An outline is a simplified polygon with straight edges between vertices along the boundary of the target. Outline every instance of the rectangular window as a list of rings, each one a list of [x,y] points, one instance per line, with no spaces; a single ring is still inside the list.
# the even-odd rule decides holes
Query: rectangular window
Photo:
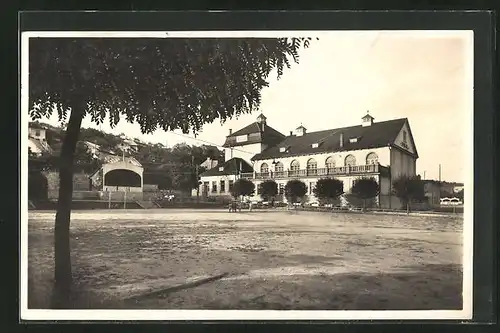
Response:
[[[407,143],[405,142],[407,142],[407,132],[405,131],[403,131],[403,142]]]
[[[310,184],[310,194],[314,194],[313,193],[315,186],[316,183],[312,182]]]
[[[36,129],[35,132],[35,136],[40,136],[41,132],[39,129]]]
[[[284,193],[284,189],[285,185],[282,183],[280,183],[279,186],[279,192],[278,190],[279,195],[283,195]]]
[[[248,135],[240,135],[242,136],[237,136],[236,138],[236,142],[246,142],[248,139]]]
[[[212,193],[216,193],[217,191],[217,182],[213,181],[212,184]]]
[[[223,193],[225,192],[225,182],[226,181],[222,180],[220,182],[220,192]]]
[[[233,180],[229,180],[229,185],[228,183],[229,187],[228,185],[229,188],[229,191],[231,191],[233,187],[234,181]]]

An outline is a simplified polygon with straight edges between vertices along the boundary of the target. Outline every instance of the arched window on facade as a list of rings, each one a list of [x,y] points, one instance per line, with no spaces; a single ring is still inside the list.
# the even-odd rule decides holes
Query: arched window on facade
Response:
[[[284,166],[282,162],[276,162],[274,165],[275,175],[278,176],[283,176],[284,172]]]
[[[366,158],[366,163],[367,165],[376,164],[378,163],[378,155],[376,153],[372,152],[368,154]]]
[[[345,158],[345,162],[344,165],[347,166],[355,166],[356,164],[356,159],[353,155],[349,155]]]
[[[290,165],[290,171],[291,175],[295,175],[299,173],[300,168],[300,164],[297,160],[293,160]]]
[[[276,162],[275,167],[275,171],[278,172],[283,172],[284,170],[284,168],[283,163],[279,162]]]
[[[327,169],[331,169],[335,168],[335,162],[334,157],[331,156],[326,159],[325,164]]]
[[[267,163],[262,163],[260,168],[260,172],[263,173],[267,173],[269,172],[269,168]]]
[[[310,174],[316,174],[317,172],[317,163],[315,159],[312,158],[307,161],[307,173]]]

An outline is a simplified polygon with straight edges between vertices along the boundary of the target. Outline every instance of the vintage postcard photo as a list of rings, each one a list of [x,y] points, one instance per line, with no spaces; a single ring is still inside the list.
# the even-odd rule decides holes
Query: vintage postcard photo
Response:
[[[22,123],[21,319],[28,320],[276,320],[423,319],[468,319],[472,318],[473,46],[473,31],[285,31],[23,32],[21,37]]]

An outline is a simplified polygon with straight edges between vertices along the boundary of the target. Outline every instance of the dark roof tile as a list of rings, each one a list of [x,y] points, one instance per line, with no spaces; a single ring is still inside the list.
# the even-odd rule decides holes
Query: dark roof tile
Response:
[[[235,175],[239,173],[241,164],[241,173],[248,173],[253,172],[253,167],[244,160],[240,158],[235,157],[225,162],[221,165],[218,165],[212,169],[208,170],[201,174],[202,177],[207,176]],[[224,168],[221,171],[220,168]]]
[[[258,160],[274,158],[322,153],[377,148],[383,147],[392,144],[403,126],[407,122],[407,118],[402,118],[388,121],[374,123],[370,126],[363,127],[361,125],[307,133],[301,136],[292,135],[287,137],[277,144],[254,156],[251,160]],[[340,148],[340,136],[342,132],[344,145]],[[286,147],[289,149],[285,152],[280,152],[280,147]],[[358,138],[357,142],[350,143],[350,138]],[[315,148],[311,146],[317,142],[319,146]]]
[[[245,145],[255,143],[261,143],[269,145],[274,145],[278,143],[284,139],[286,135],[284,135],[267,124],[263,124],[255,122],[227,136],[223,147],[232,147]],[[245,135],[249,135],[250,136],[248,140],[243,142],[236,142],[236,137]]]

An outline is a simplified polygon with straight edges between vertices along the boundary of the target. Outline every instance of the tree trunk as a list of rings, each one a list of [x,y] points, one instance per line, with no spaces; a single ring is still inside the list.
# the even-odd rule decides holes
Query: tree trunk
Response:
[[[407,211],[407,215],[409,215],[410,209],[410,203],[408,200],[406,205]]]
[[[366,199],[363,199],[363,212],[366,212]]]
[[[70,253],[70,219],[73,188],[73,166],[74,154],[79,134],[84,112],[84,107],[82,105],[72,109],[61,150],[59,161],[59,175],[60,183],[54,234],[54,251],[55,261],[54,286],[51,303],[52,308],[61,309],[70,307],[70,295],[72,280]]]

